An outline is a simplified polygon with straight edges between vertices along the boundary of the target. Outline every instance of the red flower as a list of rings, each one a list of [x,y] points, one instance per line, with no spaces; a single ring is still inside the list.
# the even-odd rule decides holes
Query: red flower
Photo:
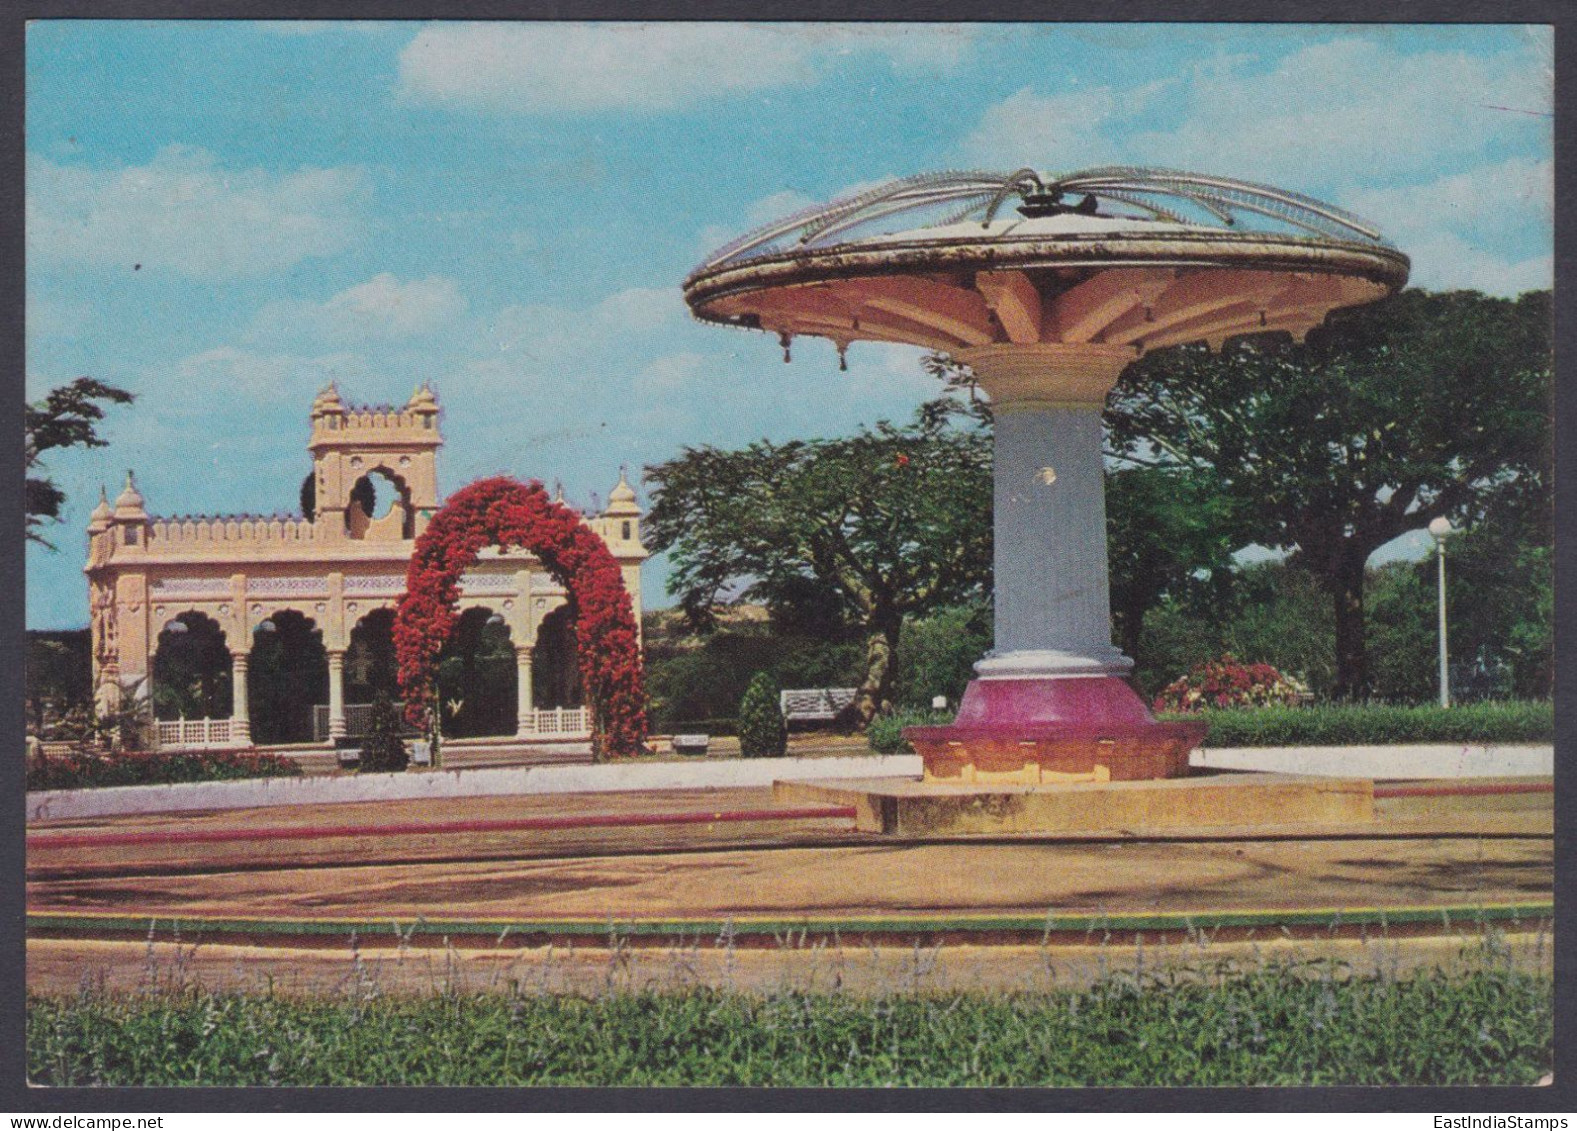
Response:
[[[644,749],[647,727],[641,664],[633,607],[620,568],[602,540],[572,510],[551,500],[538,482],[521,483],[506,476],[474,482],[452,496],[417,540],[393,629],[401,692],[409,721],[424,728],[430,720],[435,696],[437,656],[457,620],[459,579],[485,546],[522,547],[537,556],[556,581],[565,587],[574,621],[582,679],[599,748],[615,754],[634,754]]]

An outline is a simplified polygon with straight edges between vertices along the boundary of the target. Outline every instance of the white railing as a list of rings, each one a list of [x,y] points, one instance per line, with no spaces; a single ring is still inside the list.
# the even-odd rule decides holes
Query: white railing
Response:
[[[352,738],[360,737],[366,733],[370,721],[372,704],[345,704],[344,711],[346,728],[345,735]],[[330,736],[329,706],[325,704],[316,704],[313,709],[313,727],[314,741],[327,742]]]
[[[587,707],[532,710],[520,721],[519,735],[549,735],[559,737],[583,738],[591,735],[590,715]],[[370,716],[371,704],[348,704],[344,706],[347,738],[357,738],[365,734]],[[313,720],[314,741],[325,742],[329,740],[329,709],[326,704],[314,705]]]
[[[546,710],[530,710],[520,721],[520,735],[550,735],[566,737],[588,737],[591,732],[589,711],[585,706],[577,708],[558,708]]]
[[[162,720],[156,722],[157,741],[160,748],[171,749],[200,749],[219,748],[242,745],[233,735],[232,720],[228,718],[218,719],[203,718],[196,719]]]
[[[846,707],[854,701],[858,688],[825,688],[821,689],[789,689],[780,692],[780,710],[786,721],[804,720],[831,721]]]

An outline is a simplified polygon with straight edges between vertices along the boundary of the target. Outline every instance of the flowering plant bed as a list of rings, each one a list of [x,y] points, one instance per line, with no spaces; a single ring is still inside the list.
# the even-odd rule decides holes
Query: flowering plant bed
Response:
[[[187,751],[97,752],[86,749],[76,749],[63,754],[35,754],[26,760],[26,790],[32,791],[244,779],[248,778],[301,776],[301,767],[289,758],[273,754],[236,751]]]
[[[1259,707],[1274,705],[1296,706],[1308,692],[1307,686],[1266,663],[1241,664],[1229,652],[1220,658],[1197,665],[1187,674],[1164,687],[1153,703],[1154,711],[1191,712],[1207,708]]]
[[[539,483],[497,477],[473,482],[449,498],[417,540],[393,628],[399,682],[408,720],[425,731],[431,728],[439,653],[456,623],[461,577],[486,546],[522,547],[538,557],[551,576],[566,589],[574,624],[582,687],[591,710],[596,750],[624,756],[644,751],[647,721],[636,621],[620,567],[600,537],[573,510],[550,499]]]

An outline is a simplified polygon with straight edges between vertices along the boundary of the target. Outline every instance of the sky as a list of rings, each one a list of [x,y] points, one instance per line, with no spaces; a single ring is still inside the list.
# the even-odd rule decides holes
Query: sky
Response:
[[[1414,285],[1511,295],[1552,284],[1553,37],[1547,28],[1518,26],[616,24],[32,21],[27,37],[27,397],[87,374],[137,393],[135,406],[112,409],[102,429],[108,448],[52,452],[46,468],[68,495],[63,524],[45,532],[59,549],[27,548],[27,621],[35,629],[86,624],[85,527],[102,483],[113,498],[131,467],[154,515],[292,511],[310,462],[305,447],[312,396],[332,379],[348,401],[404,403],[417,383],[430,380],[443,405],[442,490],[497,472],[563,484],[569,502],[595,507],[619,477],[695,446],[839,435],[880,419],[903,420],[937,391],[911,347],[855,343],[840,374],[832,344],[801,339],[787,368],[774,338],[699,324],[687,315],[679,284],[708,252],[740,232],[856,186],[947,167],[1060,171],[1117,163],[1183,168],[1258,180],[1323,198],[1371,220],[1413,259]],[[647,564],[647,606],[664,605],[665,562]],[[1420,553],[1426,534],[1388,551]]]

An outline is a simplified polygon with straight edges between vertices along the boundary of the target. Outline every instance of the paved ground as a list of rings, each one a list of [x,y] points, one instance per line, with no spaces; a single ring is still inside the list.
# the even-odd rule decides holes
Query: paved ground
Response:
[[[348,804],[40,823],[29,827],[29,914],[183,918],[188,945],[203,918],[262,918],[295,922],[453,920],[608,924],[663,919],[715,922],[759,917],[827,923],[864,917],[920,922],[957,917],[1253,912],[1487,907],[1549,903],[1553,878],[1551,794],[1411,797],[1380,801],[1374,826],[1290,830],[1279,837],[1218,830],[1163,839],[1032,837],[913,842],[855,834],[847,817],[627,828],[376,835],[377,826],[588,815],[770,809],[769,789],[483,798],[417,803]],[[842,948],[825,929],[819,938],[746,952],[694,937],[688,950],[664,942],[594,947],[566,966],[565,950],[480,944],[485,936],[377,951],[379,967],[408,989],[432,982],[433,963],[456,964],[480,978],[597,980],[638,969],[640,977],[765,984],[791,968],[802,978],[848,977],[857,950],[866,988],[879,989],[931,962],[940,988],[974,976],[1002,986],[1045,977],[1049,956],[1094,970],[1117,952],[1064,937],[1047,947],[977,947],[891,946],[903,936],[890,931],[873,947]],[[44,938],[29,940],[29,984],[36,989],[72,986],[89,972],[121,983],[157,967],[172,977],[195,961],[225,977],[288,974],[321,985],[359,973],[349,940],[331,933],[304,951],[287,936],[271,947],[232,934],[208,939],[196,958],[166,946],[149,968],[149,944],[77,932],[70,938]],[[348,827],[364,832],[311,839],[48,847],[48,836]],[[1411,940],[1408,962],[1432,962],[1462,947]],[[1251,948],[1281,936],[1267,926],[1239,943]],[[1547,941],[1525,922],[1522,941],[1537,950]],[[1369,941],[1330,939],[1327,947],[1366,946]],[[1359,949],[1364,962],[1383,954]]]

